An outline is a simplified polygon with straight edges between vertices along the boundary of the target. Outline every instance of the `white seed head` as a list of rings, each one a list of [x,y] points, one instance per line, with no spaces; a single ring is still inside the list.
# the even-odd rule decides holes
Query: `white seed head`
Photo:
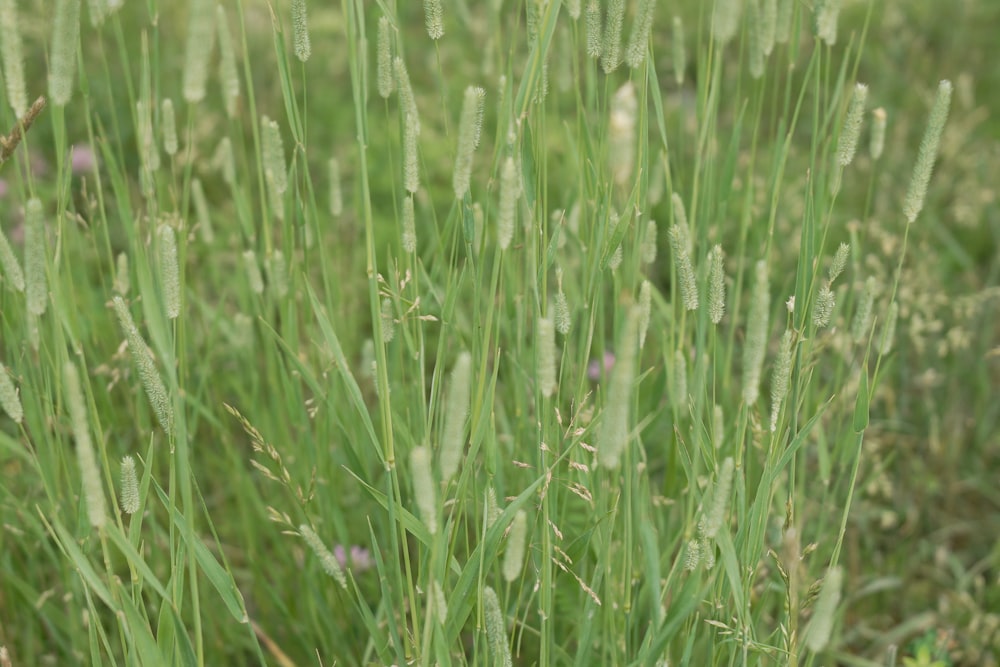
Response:
[[[527,513],[523,510],[518,510],[515,515],[510,528],[502,566],[502,574],[505,581],[510,583],[517,579],[521,571],[524,559],[527,533]]]
[[[205,97],[208,74],[208,65],[214,45],[216,33],[214,4],[211,0],[190,0],[182,87],[184,99],[191,104],[200,102]]]
[[[48,297],[46,270],[46,240],[45,223],[42,202],[36,198],[30,198],[25,207],[24,238],[26,299],[29,312],[37,316],[43,315],[47,309]]]
[[[922,209],[933,167],[937,157],[940,141],[949,111],[952,89],[950,81],[945,80],[940,83],[925,133],[920,146],[910,185],[903,206],[903,211],[909,224],[914,222]]]
[[[307,61],[311,54],[311,43],[308,30],[307,8],[304,0],[292,0],[291,5],[291,12],[293,32],[293,44],[296,57],[302,62]]]
[[[348,588],[346,577],[336,557],[326,546],[323,541],[313,529],[308,524],[302,524],[299,528],[299,533],[318,559],[322,568],[326,574],[330,576],[346,591]]]
[[[181,305],[180,272],[178,260],[178,253],[175,234],[173,228],[168,224],[161,224],[157,231],[159,253],[158,262],[160,281],[166,314],[169,319],[175,319],[180,315]]]
[[[431,466],[431,456],[429,450],[423,446],[417,446],[411,450],[409,460],[413,483],[415,499],[420,515],[430,534],[434,535],[437,531],[437,512],[436,495]]]
[[[2,61],[7,99],[16,117],[22,118],[28,109],[28,100],[25,82],[23,50],[18,18],[17,4],[16,0],[0,0],[0,57]]]
[[[232,119],[236,114],[238,98],[240,94],[239,74],[237,69],[235,51],[227,17],[225,10],[221,4],[216,7],[216,16],[220,53],[218,75],[222,93],[224,99],[227,116]]]
[[[750,308],[746,328],[746,338],[743,357],[743,397],[746,404],[751,405],[756,402],[759,394],[760,377],[767,345],[769,325],[770,302],[769,281],[766,262],[761,260],[756,263],[755,273],[756,277],[751,296]]]
[[[17,390],[6,366],[0,363],[0,405],[11,420],[18,424],[22,423],[23,417],[23,408]]]
[[[140,496],[138,479],[136,469],[135,462],[132,456],[126,456],[122,459],[120,476],[121,478],[121,502],[123,512],[131,516],[140,510]]]
[[[472,385],[472,356],[467,352],[461,352],[458,357],[452,371],[442,435],[439,461],[442,481],[446,482],[450,480],[457,470],[464,455],[465,443],[465,422],[468,414]]]

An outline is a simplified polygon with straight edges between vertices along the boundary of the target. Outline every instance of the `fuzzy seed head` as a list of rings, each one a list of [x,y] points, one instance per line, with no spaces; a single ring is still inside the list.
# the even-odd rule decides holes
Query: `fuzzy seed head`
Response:
[[[834,257],[828,274],[829,282],[832,284],[843,271],[846,266],[849,256],[850,244],[843,241],[838,247]]]
[[[727,44],[738,32],[740,16],[742,11],[742,0],[715,0],[712,18],[712,36],[721,45]]]
[[[513,157],[508,157],[505,161],[501,171],[501,177],[497,223],[498,244],[502,251],[509,247],[514,235],[518,200],[521,194],[521,186],[520,177]]]
[[[521,571],[524,559],[527,530],[527,513],[523,510],[517,510],[511,525],[502,567],[502,574],[506,582],[510,583],[516,580]]]
[[[313,529],[308,524],[302,524],[299,528],[299,533],[318,559],[322,568],[326,574],[330,576],[346,591],[348,588],[346,577],[336,557],[326,546],[323,541]]]
[[[511,667],[512,661],[510,650],[506,634],[504,615],[496,593],[493,588],[486,586],[483,592],[483,598],[484,614],[488,641],[490,646],[494,664],[504,667]]]
[[[603,71],[607,74],[611,73],[622,63],[622,34],[624,25],[625,9],[625,0],[609,0],[601,47],[601,64]]]
[[[122,458],[120,475],[121,483],[121,500],[123,512],[129,515],[133,515],[139,511],[140,507],[140,496],[138,479],[136,469],[135,462],[132,456],[126,456]]]
[[[816,31],[817,37],[823,41],[829,46],[833,46],[836,42],[837,37],[838,19],[841,4],[841,0],[818,0],[816,11]]]
[[[403,201],[401,242],[404,252],[411,253],[415,253],[417,246],[417,241],[415,225],[415,219],[414,202],[412,196],[406,196]]]
[[[280,127],[277,122],[270,119],[266,115],[261,118],[262,142],[262,152],[263,164],[265,171],[270,173],[270,182],[277,199],[284,194],[287,188],[287,170]]]
[[[130,289],[130,281],[128,261],[128,256],[123,252],[117,256],[114,283],[115,291],[122,296],[126,296]]]
[[[11,420],[18,424],[22,423],[23,417],[23,407],[19,398],[18,392],[6,366],[0,363],[0,405]]]
[[[208,74],[208,65],[214,45],[216,35],[215,12],[212,0],[190,0],[188,26],[183,75],[183,95],[185,100],[192,104],[200,102],[205,97]]]
[[[292,0],[291,5],[291,12],[293,32],[293,44],[296,57],[302,62],[308,61],[311,54],[311,44],[308,29],[307,10],[305,0]]]
[[[472,357],[468,352],[461,352],[452,371],[440,451],[440,468],[443,482],[448,482],[457,470],[464,455],[465,437],[465,423],[469,408],[472,384]]]
[[[410,82],[407,69],[402,58],[397,56],[393,61],[393,66],[395,77],[395,84],[400,96],[400,108],[405,120],[406,115],[412,115],[416,136],[420,133],[419,115],[413,91]]]
[[[925,133],[920,146],[910,185],[903,206],[903,211],[909,224],[914,222],[922,209],[933,167],[937,157],[940,141],[949,111],[952,89],[951,81],[945,80],[940,83]]]
[[[180,276],[176,238],[173,228],[167,224],[161,224],[158,229],[159,253],[159,269],[161,288],[166,312],[168,319],[175,319],[180,315],[181,303]]]
[[[629,412],[635,379],[639,324],[642,311],[635,305],[629,312],[617,346],[614,366],[611,373],[610,385],[598,434],[597,452],[599,461],[605,468],[616,469],[620,464],[620,460],[629,440]]]
[[[831,320],[835,306],[835,296],[828,284],[824,284],[818,291],[815,304],[813,310],[813,322],[817,328],[823,328],[828,326]]]
[[[860,83],[856,85],[846,118],[838,141],[837,152],[838,165],[845,167],[852,162],[857,149],[867,98],[868,89],[866,85]]]
[[[25,284],[24,275],[20,263],[15,254],[5,234],[0,229],[0,267],[3,271],[4,278],[9,281],[12,287],[19,292],[24,292],[25,288]]]
[[[437,40],[444,36],[443,17],[443,10],[441,0],[424,0],[425,23],[429,37],[433,40]]]
[[[83,493],[91,526],[99,529],[106,523],[107,511],[105,498],[89,429],[86,405],[77,368],[73,362],[67,360],[63,369],[63,377],[66,393],[66,403],[72,427],[83,488]]]
[[[680,350],[676,350],[674,356],[674,365],[673,404],[681,408],[687,405],[688,396],[687,379],[687,364],[685,354]]]
[[[71,100],[76,69],[76,61],[80,32],[80,0],[56,0],[48,84],[50,101],[57,106],[64,106]]]
[[[743,397],[746,404],[751,405],[756,402],[759,394],[760,377],[767,344],[769,325],[770,302],[769,281],[766,262],[761,260],[756,263],[755,273],[756,277],[752,292],[750,307],[746,328],[746,339],[743,358]]]
[[[588,57],[596,59],[600,57],[602,52],[602,18],[600,5],[598,0],[589,0],[585,12],[586,34],[586,53]]]
[[[699,305],[699,297],[696,276],[685,241],[685,235],[681,227],[676,224],[671,227],[669,235],[674,261],[674,267],[679,279],[681,296],[685,309],[691,311],[697,310]]]
[[[415,500],[420,514],[430,534],[434,535],[437,531],[437,511],[435,487],[432,474],[430,450],[423,446],[417,446],[410,451],[409,461],[413,481]]]
[[[784,44],[788,42],[791,36],[793,12],[793,4],[794,0],[777,0],[775,39],[777,43]]]
[[[38,198],[31,198],[25,206],[24,238],[26,299],[29,312],[37,316],[43,315],[47,309],[48,295],[46,272],[46,257],[45,224],[42,203]]]
[[[539,318],[536,323],[537,365],[537,380],[540,391],[543,397],[548,398],[554,394],[557,388],[557,353],[555,339],[555,328],[552,320],[548,318]]]
[[[386,16],[381,16],[378,23],[376,49],[376,75],[378,92],[381,97],[388,98],[395,89],[395,80],[393,71],[391,51],[391,26],[389,20]]]
[[[485,105],[485,91],[482,87],[469,86],[465,92],[458,131],[458,144],[453,175],[453,188],[457,199],[462,199],[469,191],[474,150],[479,145]]]
[[[395,322],[392,311],[392,301],[387,297],[382,299],[380,313],[382,337],[383,343],[388,344],[395,338]]]
[[[724,253],[720,245],[716,244],[712,249],[709,256],[709,298],[708,307],[710,319],[713,324],[719,324],[724,315],[725,309],[725,297]]]
[[[216,8],[217,29],[220,51],[218,75],[225,106],[227,117],[232,118],[236,115],[238,98],[240,94],[240,85],[233,42],[225,9],[220,3]]]
[[[121,327],[126,337],[131,357],[135,366],[154,413],[162,427],[169,435],[173,435],[172,424],[172,406],[165,386],[159,373],[156,368],[152,355],[136,326],[127,305],[121,296],[116,295],[113,299],[114,307]]]
[[[556,330],[563,336],[568,335],[571,329],[571,316],[568,301],[563,291],[559,290],[555,295],[552,308],[554,315],[554,321]]]
[[[656,221],[651,219],[647,222],[646,229],[643,239],[641,254],[643,263],[650,266],[655,261],[658,249],[658,229]]]
[[[764,53],[764,48],[762,40],[762,18],[759,0],[751,0],[748,5],[747,20],[748,27],[747,32],[749,71],[753,79],[758,79],[763,75],[765,66]]]
[[[889,307],[882,333],[880,337],[878,350],[881,355],[886,355],[891,351],[893,346],[898,317],[899,305],[897,301],[893,301]]]
[[[288,279],[288,271],[287,264],[282,252],[279,250],[275,250],[268,259],[267,265],[269,286],[276,299],[282,299],[286,296],[289,290]]]
[[[636,13],[626,53],[626,60],[630,68],[635,69],[642,65],[646,58],[647,50],[657,0],[640,0]]]
[[[178,149],[178,139],[177,135],[175,114],[173,104],[171,99],[167,98],[162,101],[161,108],[161,131],[164,151],[170,156],[174,156]]]
[[[766,58],[772,53],[776,38],[777,14],[777,8],[778,0],[762,0],[760,11],[760,43],[761,51]]]
[[[770,431],[775,433],[782,404],[788,393],[792,361],[794,337],[792,330],[786,330],[783,335],[779,347],[778,357],[775,362],[771,387],[771,400],[772,406],[770,422]]]
[[[638,303],[640,311],[639,328],[639,348],[643,349],[651,317],[651,310],[652,288],[651,284],[648,280],[644,280],[641,285],[638,299]]]
[[[7,100],[17,118],[23,117],[28,109],[27,89],[25,83],[23,49],[18,21],[17,0],[0,0],[0,60],[2,60],[4,78],[6,86]]]
[[[191,182],[191,187],[192,201],[195,211],[198,229],[202,239],[207,244],[212,244],[214,241],[214,230],[212,226],[210,211],[201,181],[197,178],[193,178]]]
[[[213,155],[211,162],[214,169],[221,172],[224,182],[231,186],[236,185],[236,178],[235,163],[231,140],[227,137],[223,137],[220,141]]]

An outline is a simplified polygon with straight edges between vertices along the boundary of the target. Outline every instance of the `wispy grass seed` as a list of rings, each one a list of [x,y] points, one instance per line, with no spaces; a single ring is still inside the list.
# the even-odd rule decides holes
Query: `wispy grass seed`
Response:
[[[24,243],[25,263],[25,280],[26,298],[28,310],[37,317],[43,315],[47,309],[48,297],[46,270],[46,256],[45,223],[42,203],[38,198],[31,198],[25,206]]]
[[[138,479],[136,470],[135,461],[132,456],[126,456],[122,459],[120,472],[121,486],[121,501],[122,511],[126,514],[133,515],[139,511],[140,507],[140,496]]]
[[[216,36],[215,15],[216,9],[212,0],[190,0],[182,88],[185,101],[192,104],[202,101],[205,96],[208,76],[208,66]]]
[[[302,62],[306,62],[309,58],[311,54],[311,43],[308,28],[307,8],[305,0],[291,0],[291,15],[293,31],[293,46],[296,57]]]
[[[105,525],[107,518],[107,507],[99,470],[90,434],[86,405],[77,368],[73,362],[67,361],[62,369],[66,395],[66,403],[76,447],[77,457],[82,483],[84,500],[86,504],[88,518],[92,527],[99,529]]]
[[[903,212],[909,224],[914,222],[922,210],[934,164],[937,157],[940,141],[948,115],[952,91],[952,86],[949,80],[944,80],[940,83],[925,133],[921,142],[916,163],[903,206]]]
[[[48,85],[50,101],[57,106],[64,106],[71,100],[75,75],[77,70],[76,63],[80,31],[80,0],[56,0],[51,47]]]
[[[112,300],[121,327],[126,337],[130,353],[152,408],[161,426],[169,435],[173,436],[173,411],[166,388],[153,360],[152,355],[135,324],[128,307],[122,297],[116,295]]]
[[[16,0],[0,0],[0,60],[2,60],[4,79],[8,103],[18,118],[23,117],[28,109],[28,99],[25,81],[23,49]]]
[[[24,414],[22,404],[8,368],[4,365],[0,363],[0,405],[11,420],[18,424],[22,422]]]

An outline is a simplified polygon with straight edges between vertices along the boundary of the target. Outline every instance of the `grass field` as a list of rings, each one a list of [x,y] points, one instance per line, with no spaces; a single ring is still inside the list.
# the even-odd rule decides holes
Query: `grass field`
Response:
[[[999,71],[994,56],[1000,5],[990,0],[883,2],[879,0],[595,0],[255,1],[0,0],[0,608],[0,665],[696,665],[996,666],[1000,657],[1000,341]]]

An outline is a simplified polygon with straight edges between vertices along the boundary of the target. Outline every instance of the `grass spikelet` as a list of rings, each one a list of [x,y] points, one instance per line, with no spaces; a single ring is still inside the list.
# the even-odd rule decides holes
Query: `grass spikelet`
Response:
[[[238,98],[240,94],[240,82],[236,62],[235,51],[227,17],[224,7],[220,4],[216,8],[216,18],[220,52],[218,70],[218,74],[226,111],[228,117],[232,118],[236,115]]]
[[[261,119],[262,141],[262,156],[264,169],[271,175],[269,181],[277,198],[284,194],[287,188],[287,170],[281,133],[278,123],[264,115]]]
[[[646,59],[648,46],[656,5],[656,0],[640,0],[636,12],[626,54],[626,60],[630,68],[634,69],[640,67]]]
[[[49,98],[55,106],[64,106],[71,100],[76,69],[76,61],[80,31],[80,0],[57,0],[55,10],[51,47],[49,76],[48,80]]]
[[[782,404],[788,393],[791,368],[794,337],[792,330],[785,330],[780,342],[778,356],[775,362],[771,386],[771,402],[770,431],[775,433]]]
[[[713,38],[721,45],[727,44],[737,33],[742,10],[742,0],[715,0],[711,25]]]
[[[435,487],[431,467],[431,458],[429,450],[423,446],[417,446],[412,449],[409,456],[410,470],[412,476],[415,499],[421,516],[430,534],[434,535],[437,531],[437,509]]]
[[[31,198],[25,206],[24,240],[25,266],[25,280],[26,298],[28,310],[37,317],[43,315],[47,309],[48,297],[46,270],[46,235],[43,209],[41,201],[36,198]]]
[[[182,87],[184,100],[192,104],[200,102],[205,97],[208,74],[208,66],[214,46],[216,30],[213,3],[209,0],[190,0]]]
[[[760,0],[749,0],[747,11],[747,36],[748,68],[752,78],[757,79],[761,78],[764,73],[765,64],[762,40],[762,22]]]
[[[326,574],[332,577],[345,591],[348,590],[348,586],[346,577],[336,557],[326,546],[314,530],[308,524],[302,524],[299,528],[299,533],[318,559],[322,568]]]
[[[770,302],[769,281],[766,262],[760,259],[755,266],[755,278],[746,328],[746,339],[743,357],[743,398],[747,405],[755,403],[759,394],[760,375],[766,350],[769,325]]]
[[[601,64],[603,71],[607,74],[612,73],[622,62],[622,37],[625,14],[625,0],[609,0],[601,46]]]
[[[181,303],[180,276],[176,238],[173,228],[167,224],[161,224],[158,229],[159,268],[161,289],[163,295],[165,311],[169,319],[175,319],[180,315]]]
[[[833,627],[835,614],[841,597],[842,579],[842,570],[838,567],[830,568],[823,580],[819,596],[815,605],[812,618],[805,632],[804,643],[812,652],[818,652],[824,649],[829,642]]]
[[[780,44],[784,44],[788,42],[791,36],[793,14],[794,10],[794,0],[777,0],[776,14],[775,41]]]
[[[883,327],[883,330],[880,336],[878,350],[881,355],[885,355],[889,353],[893,347],[898,317],[899,305],[897,301],[893,301],[889,307]]]
[[[395,338],[395,321],[392,312],[392,303],[390,298],[382,298],[380,313],[382,334],[382,342],[386,344],[390,343]]]
[[[842,241],[839,245],[831,264],[828,274],[829,282],[832,284],[841,274],[846,266],[849,255],[850,245]]]
[[[512,660],[506,633],[504,616],[496,593],[493,588],[486,586],[483,591],[483,613],[485,618],[486,630],[494,664],[504,667],[512,667]]]
[[[27,89],[25,83],[23,49],[19,24],[16,0],[0,0],[0,58],[2,62],[6,94],[8,103],[18,118],[23,117],[27,111],[28,107]]]
[[[510,583],[517,579],[521,571],[524,559],[527,531],[527,513],[523,510],[518,510],[513,518],[508,536],[502,567],[502,574],[505,581]]]
[[[469,191],[473,158],[473,152],[479,144],[485,106],[485,89],[474,86],[468,86],[465,91],[458,131],[458,143],[453,174],[453,188],[457,199],[462,199]]]
[[[236,173],[235,162],[231,140],[227,137],[223,137],[219,142],[211,160],[212,167],[221,172],[223,180],[231,187],[236,186]]]
[[[121,483],[121,503],[122,509],[125,514],[132,515],[138,512],[140,508],[140,496],[138,479],[136,469],[135,462],[132,456],[126,456],[122,458],[120,475]]]
[[[709,317],[713,324],[719,324],[725,313],[725,289],[724,254],[721,245],[716,244],[712,249],[709,255],[709,284],[708,307]]]
[[[819,288],[813,310],[813,322],[817,328],[823,328],[829,325],[835,306],[835,296],[827,283]]]
[[[571,19],[576,20],[580,18],[581,12],[581,0],[567,0],[566,4],[567,12]]]
[[[638,302],[640,311],[639,328],[639,345],[640,351],[644,346],[651,315],[651,309],[652,289],[651,284],[648,280],[644,280],[640,287]]]
[[[165,98],[161,104],[161,132],[164,150],[168,155],[172,157],[177,153],[178,147],[178,140],[174,107],[171,98]]]
[[[77,458],[82,482],[83,494],[87,509],[88,518],[92,527],[99,529],[105,525],[107,518],[107,507],[99,470],[90,434],[86,405],[76,365],[68,360],[63,366],[63,379],[65,387],[66,403],[76,447]]]
[[[838,20],[841,2],[841,0],[818,0],[815,10],[816,16],[816,33],[818,38],[825,42],[828,46],[832,46],[836,43],[837,37]]]
[[[655,262],[658,250],[658,227],[655,220],[650,219],[647,223],[646,230],[643,239],[641,256],[644,264],[650,265]]]
[[[601,57],[602,49],[602,21],[601,8],[598,0],[589,0],[585,12],[586,36],[586,53],[589,58],[597,59]]]
[[[903,211],[909,224],[914,222],[922,209],[933,168],[938,152],[940,140],[948,115],[952,91],[952,86],[949,80],[942,80],[939,86],[926,129],[920,145],[917,159],[903,206]]]
[[[0,267],[2,267],[4,278],[19,292],[24,292],[25,288],[25,282],[23,272],[20,263],[12,249],[6,235],[0,229]]]
[[[840,167],[846,167],[853,161],[857,148],[867,99],[868,87],[864,84],[858,83],[855,88],[846,118],[837,144],[837,160]]]
[[[537,380],[541,394],[546,398],[550,397],[555,393],[557,386],[557,365],[556,360],[557,354],[555,340],[555,326],[550,318],[539,318],[536,323],[537,364],[538,362]]]
[[[472,378],[472,356],[467,352],[461,352],[453,367],[444,418],[444,424],[442,432],[439,464],[443,482],[449,481],[457,470],[464,455],[465,437],[465,424],[470,402]]]
[[[419,114],[414,95],[410,82],[407,69],[402,58],[397,56],[393,61],[393,68],[395,76],[396,87],[399,93],[400,99],[400,106],[404,119],[408,115],[412,115],[414,124],[415,135],[419,135],[420,131]]]
[[[424,7],[425,23],[428,34],[431,40],[438,40],[444,35],[443,16],[443,9],[441,0],[424,0]]]
[[[311,43],[308,30],[308,26],[307,9],[305,0],[291,0],[291,16],[293,31],[293,46],[296,57],[302,62],[306,62],[309,58],[311,54]]]
[[[633,384],[635,379],[639,321],[642,313],[636,305],[629,311],[617,345],[614,367],[611,374],[610,384],[598,433],[597,448],[599,461],[605,468],[614,469],[620,465],[620,459],[628,443],[629,437],[629,415]]]
[[[767,58],[772,53],[776,38],[777,16],[778,10],[777,8],[778,0],[761,0],[760,11],[760,48],[763,55]]]
[[[572,322],[570,310],[567,298],[564,292],[560,289],[554,297],[553,308],[555,328],[558,332],[564,336],[569,334]]]
[[[431,582],[430,600],[434,607],[434,613],[439,623],[443,626],[447,619],[448,615],[448,608],[446,598],[438,579],[433,579]]]
[[[699,298],[696,275],[691,261],[689,252],[686,246],[684,230],[677,224],[673,224],[669,234],[675,269],[679,280],[681,298],[685,309],[691,311],[697,310],[699,305]]]
[[[11,420],[18,424],[22,423],[23,417],[23,407],[19,398],[18,391],[14,384],[7,367],[0,363],[0,405]]]
[[[509,156],[502,165],[497,222],[497,232],[498,244],[501,250],[506,250],[512,241],[515,229],[517,206],[521,193],[521,187],[520,176],[513,158]]]
[[[386,16],[381,16],[378,23],[376,47],[376,73],[377,89],[380,96],[387,99],[395,89],[395,80],[391,52],[391,26],[389,20]]]
[[[415,252],[417,247],[417,241],[415,225],[415,219],[414,202],[412,196],[406,196],[403,201],[402,223],[401,244],[404,252],[411,253]]]
[[[408,113],[405,118],[403,133],[403,179],[405,189],[412,194],[419,190],[419,175],[417,145],[417,139],[419,131],[419,123],[413,114]]]
[[[685,550],[685,556],[684,567],[685,571],[692,572],[696,570],[701,560],[701,553],[699,540],[692,539],[688,541]]]
[[[143,386],[155,415],[161,426],[169,435],[173,435],[173,419],[172,408],[167,392],[160,375],[156,368],[151,354],[136,326],[127,305],[121,296],[116,295],[112,300],[121,327],[126,337],[130,353],[139,375],[140,381]]]

